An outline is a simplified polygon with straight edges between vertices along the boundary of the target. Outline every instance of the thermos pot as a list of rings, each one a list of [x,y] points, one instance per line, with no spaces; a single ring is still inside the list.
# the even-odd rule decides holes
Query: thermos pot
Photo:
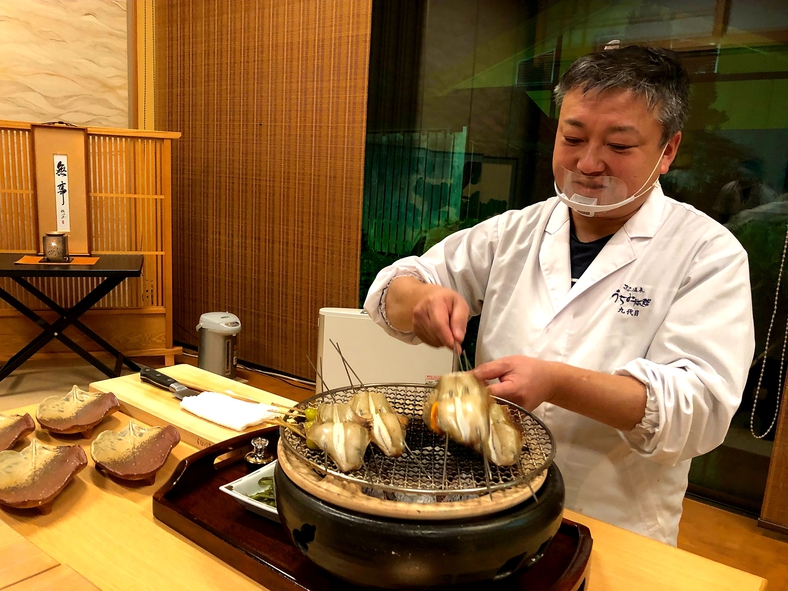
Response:
[[[237,366],[237,336],[241,328],[241,324],[238,317],[228,312],[212,312],[202,314],[197,328],[199,336],[198,367],[228,378],[235,378]]]

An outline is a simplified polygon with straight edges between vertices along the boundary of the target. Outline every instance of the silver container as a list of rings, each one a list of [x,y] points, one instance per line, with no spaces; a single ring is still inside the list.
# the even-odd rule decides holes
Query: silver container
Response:
[[[241,329],[241,323],[236,316],[227,312],[209,312],[201,315],[197,328],[199,336],[198,367],[228,378],[235,378],[237,366],[237,336]]]

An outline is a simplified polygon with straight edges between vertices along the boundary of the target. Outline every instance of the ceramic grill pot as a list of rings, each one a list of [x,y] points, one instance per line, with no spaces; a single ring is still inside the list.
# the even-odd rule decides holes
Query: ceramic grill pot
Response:
[[[544,425],[524,409],[500,399],[523,430],[524,444],[517,465],[509,467],[486,466],[481,455],[432,432],[421,421],[423,403],[432,388],[422,385],[387,384],[363,386],[383,393],[395,411],[409,417],[406,439],[409,447],[401,457],[387,458],[372,446],[367,449],[363,469],[343,474],[322,451],[309,449],[302,438],[289,429],[281,428],[275,483],[278,513],[296,546],[316,564],[340,578],[362,586],[405,589],[448,586],[505,578],[518,570],[537,563],[561,525],[565,490],[560,472],[552,462],[554,448],[552,436]],[[296,406],[302,409],[330,402],[348,402],[357,390],[345,388],[315,396]]]
[[[275,475],[277,506],[281,520],[298,548],[316,564],[338,577],[359,585],[392,589],[437,587],[505,578],[519,569],[532,565],[540,558],[560,526],[563,511],[564,487],[560,472],[552,464],[538,495],[538,502],[531,499],[504,511],[465,519],[420,521],[386,518],[354,511],[328,503],[300,489],[278,465]]]

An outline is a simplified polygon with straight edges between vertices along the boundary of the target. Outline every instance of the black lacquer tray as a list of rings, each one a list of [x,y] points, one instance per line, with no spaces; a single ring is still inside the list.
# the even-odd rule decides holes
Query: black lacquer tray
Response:
[[[250,471],[243,459],[246,452],[251,450],[251,438],[264,435],[271,442],[269,449],[276,449],[279,436],[278,428],[272,427],[239,436],[204,449],[181,461],[171,477],[153,496],[153,513],[155,517],[236,569],[273,591],[307,590],[312,591],[342,590],[353,591],[361,589],[335,577],[315,565],[297,549],[283,526],[246,510],[237,502],[219,490],[221,486],[242,477]],[[530,569],[520,571],[502,581],[478,583],[471,588],[498,591],[546,590],[551,591],[576,591],[583,588],[588,574],[592,541],[589,530],[584,525],[565,520],[542,558]]]

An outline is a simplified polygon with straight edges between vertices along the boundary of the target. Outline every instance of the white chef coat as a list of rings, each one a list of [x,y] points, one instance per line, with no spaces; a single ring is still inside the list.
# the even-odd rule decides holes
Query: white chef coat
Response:
[[[420,257],[408,257],[379,272],[364,305],[368,313],[391,334],[407,342],[418,343],[417,337],[394,330],[384,321],[385,289],[395,276],[409,275],[456,290],[466,299],[473,314],[481,314],[476,364],[520,354],[603,372],[633,376],[647,386],[648,398],[644,420],[629,433],[545,402],[533,412],[547,424],[556,441],[556,462],[564,477],[568,508],[675,546],[691,458],[710,451],[722,443],[733,415],[739,405],[754,350],[754,333],[747,253],[728,230],[691,206],[666,197],[658,184],[640,209],[609,241],[573,287],[571,283],[569,242],[570,224],[568,207],[555,197],[518,211],[509,211],[452,235]]]

